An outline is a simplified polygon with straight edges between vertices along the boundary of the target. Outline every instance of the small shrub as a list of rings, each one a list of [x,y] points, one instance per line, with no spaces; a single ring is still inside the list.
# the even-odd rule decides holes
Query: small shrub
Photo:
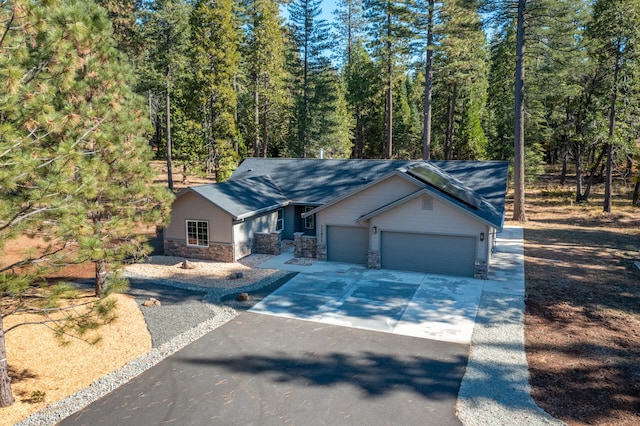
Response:
[[[34,390],[36,391],[32,391],[29,397],[29,398],[25,401],[31,404],[35,404],[40,403],[44,401],[46,396],[46,392],[38,390]]]

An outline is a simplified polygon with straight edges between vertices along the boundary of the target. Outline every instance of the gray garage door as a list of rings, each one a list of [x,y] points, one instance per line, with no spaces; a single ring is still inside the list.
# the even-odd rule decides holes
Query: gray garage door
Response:
[[[327,259],[331,261],[361,264],[367,264],[368,246],[368,228],[356,227],[332,226],[327,226]]]
[[[476,239],[472,237],[390,232],[382,232],[381,266],[385,269],[407,270],[439,274],[474,277],[474,272],[476,245]]]

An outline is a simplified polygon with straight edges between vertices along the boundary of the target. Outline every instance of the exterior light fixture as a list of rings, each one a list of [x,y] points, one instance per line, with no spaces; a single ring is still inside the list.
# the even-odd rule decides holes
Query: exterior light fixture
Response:
[[[377,234],[377,228],[375,225],[372,229],[372,234]]]
[[[485,237],[485,234],[484,233],[480,233],[480,241],[484,241]]]

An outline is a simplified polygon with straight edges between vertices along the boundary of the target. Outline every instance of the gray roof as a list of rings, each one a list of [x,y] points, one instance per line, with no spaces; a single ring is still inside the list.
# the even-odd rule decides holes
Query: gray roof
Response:
[[[433,191],[440,191],[441,196],[496,227],[501,229],[506,195],[508,162],[464,161],[364,160],[298,159],[262,158],[246,158],[227,182],[190,188],[237,218],[245,217],[283,205],[292,204],[321,206],[335,198],[354,191],[380,178],[393,173],[404,173],[420,185]],[[410,175],[410,170],[416,167],[424,167],[437,173],[460,191],[457,198],[442,188],[423,182]],[[459,198],[463,193],[480,201],[481,207],[472,207]]]
[[[241,219],[258,213],[287,205],[289,201],[276,184],[269,176],[257,176],[252,178],[225,181],[221,183],[204,185],[187,188],[184,192],[193,192],[201,196],[210,201],[231,215],[235,219]]]

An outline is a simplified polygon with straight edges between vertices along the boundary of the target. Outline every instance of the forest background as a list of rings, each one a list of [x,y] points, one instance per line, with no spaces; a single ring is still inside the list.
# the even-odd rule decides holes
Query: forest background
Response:
[[[320,0],[296,0],[286,3],[269,0],[155,0],[44,0],[0,0],[0,73],[5,84],[0,93],[0,246],[19,237],[42,239],[42,247],[25,247],[24,258],[0,266],[0,408],[13,404],[4,336],[3,318],[23,311],[47,315],[40,323],[52,327],[58,336],[78,336],[112,320],[115,303],[106,298],[110,292],[127,286],[118,274],[123,262],[145,256],[144,238],[135,231],[165,222],[173,195],[157,183],[150,167],[151,155],[166,159],[168,186],[173,190],[173,165],[187,175],[200,174],[223,182],[245,156],[288,157],[508,160],[513,164],[513,219],[524,222],[524,180],[539,178],[544,164],[560,170],[558,183],[575,186],[563,192],[561,202],[584,211],[593,191],[599,202],[601,191],[593,185],[604,183],[604,212],[628,200],[637,205],[640,186],[636,164],[638,160],[638,91],[637,42],[640,31],[640,0],[468,0],[340,1],[332,25],[321,19]],[[47,271],[88,262],[95,264],[95,296],[81,295],[71,284],[49,285]],[[582,270],[576,275],[593,281],[585,300],[606,300],[593,292],[606,290],[617,279],[608,267],[599,282]],[[623,395],[637,395],[631,379],[626,368],[611,372]],[[637,249],[626,219],[606,214],[599,219],[620,222],[625,250]],[[635,325],[626,326],[624,336],[637,336]],[[603,249],[586,261],[606,260]],[[538,379],[535,359],[530,357],[534,384]],[[628,294],[616,286],[610,297]],[[625,192],[632,181],[635,185],[632,197]],[[611,327],[596,335],[609,338]],[[575,244],[585,247],[584,232]],[[576,289],[569,285],[565,294],[576,295]],[[553,304],[562,299],[551,291]],[[612,189],[613,178],[623,184]]]
[[[224,181],[245,156],[288,157],[438,159],[483,160],[514,160],[514,91],[518,6],[522,6],[522,26],[526,49],[522,57],[526,79],[524,103],[524,160],[527,179],[540,174],[543,163],[562,164],[562,180],[568,171],[576,175],[575,200],[588,201],[592,183],[604,181],[609,158],[614,176],[633,180],[633,163],[637,154],[639,82],[635,47],[640,29],[639,2],[610,0],[510,1],[488,0],[410,0],[398,2],[375,0],[340,0],[331,23],[324,21],[321,0],[295,0],[289,4],[273,0],[222,0],[217,2],[178,0],[138,1],[99,0],[111,18],[118,47],[134,65],[137,81],[135,90],[146,98],[155,131],[151,140],[159,157],[168,154],[187,173],[211,174]]]

